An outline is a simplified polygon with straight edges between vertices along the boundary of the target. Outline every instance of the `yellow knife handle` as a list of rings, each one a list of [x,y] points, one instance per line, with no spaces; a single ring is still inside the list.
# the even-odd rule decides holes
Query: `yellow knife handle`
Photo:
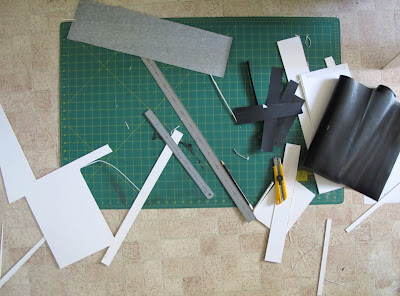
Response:
[[[280,183],[277,178],[278,176],[278,171],[276,166],[273,166],[274,178],[275,183],[276,197],[276,203],[277,205],[282,203],[282,198],[281,194]]]
[[[285,178],[283,169],[283,165],[281,163],[280,166],[280,171],[283,178],[283,181],[282,179],[281,183],[283,194],[283,200],[286,200],[287,198],[287,192]]]

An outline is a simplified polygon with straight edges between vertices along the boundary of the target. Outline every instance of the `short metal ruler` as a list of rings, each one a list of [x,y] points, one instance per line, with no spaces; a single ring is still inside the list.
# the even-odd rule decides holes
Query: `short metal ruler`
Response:
[[[179,145],[188,158],[216,195],[208,201],[174,156],[170,161],[145,204],[145,208],[232,207],[233,203],[195,142],[188,132],[140,58],[65,39],[71,23],[62,23],[60,27],[60,158],[63,165],[105,144],[109,144],[114,152],[104,159],[119,168],[140,188],[165,145],[143,114],[147,109],[152,109],[168,131],[181,124],[180,130],[184,135]],[[204,18],[172,19],[178,22],[234,37],[224,79],[215,78],[231,108],[254,104],[244,62],[249,60],[257,95],[260,99],[267,97],[271,67],[283,67],[275,41],[299,35],[304,42],[306,34],[312,39],[311,47],[303,47],[312,71],[324,67],[324,57],[333,56],[336,62],[340,64],[340,31],[339,20],[335,18]],[[261,152],[258,137],[261,124],[235,125],[228,111],[222,102],[209,76],[164,64],[158,63],[159,68],[170,84],[218,158],[224,161],[250,202],[254,205],[272,179],[272,157],[283,157],[284,147],[274,149],[272,153]],[[96,164],[81,170],[100,208],[118,209],[129,208],[137,194],[136,190],[113,170],[102,164]],[[297,119],[285,141],[302,146],[300,164],[305,156],[306,150],[300,126]],[[335,204],[343,202],[343,189],[315,197],[313,204]],[[299,180],[316,193],[316,185],[312,175],[300,166]],[[233,150],[250,157],[248,161],[237,156]]]
[[[147,110],[144,114],[164,141],[169,147],[175,156],[191,177],[193,181],[197,184],[199,188],[208,199],[213,198],[214,194],[207,184],[187,158],[183,152],[174,141],[168,133],[168,132],[156,116],[151,110]]]

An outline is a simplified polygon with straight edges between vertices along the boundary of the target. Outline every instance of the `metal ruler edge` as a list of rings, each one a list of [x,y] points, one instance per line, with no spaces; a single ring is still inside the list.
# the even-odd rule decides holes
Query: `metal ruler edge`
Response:
[[[243,198],[240,192],[227,173],[212,149],[193,120],[188,112],[155,62],[146,58],[140,57],[171,105],[186,128],[194,140],[216,175],[227,192],[228,193],[247,222],[254,221],[255,217],[251,208]]]
[[[164,126],[150,108],[144,114],[156,130],[160,136],[168,146],[181,164],[202,192],[206,197],[208,199],[210,199],[215,195],[211,189],[183,152],[177,145],[174,140],[173,140]]]

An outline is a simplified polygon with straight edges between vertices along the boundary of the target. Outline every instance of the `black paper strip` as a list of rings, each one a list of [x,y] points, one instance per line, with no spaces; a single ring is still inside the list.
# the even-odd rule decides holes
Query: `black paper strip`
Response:
[[[268,95],[266,102],[266,105],[275,104],[280,102],[280,96],[282,84],[283,70],[284,72],[283,68],[272,67],[269,86]]]
[[[296,82],[292,81],[289,82],[281,98],[280,94],[283,74],[283,69],[281,68],[272,67],[268,95],[265,106],[259,105],[258,106],[256,98],[256,106],[240,107],[233,110],[238,124],[249,123],[263,121],[263,129],[261,139],[261,151],[272,151],[273,147],[276,143],[283,144],[286,138],[288,132],[295,119],[296,115],[302,113],[301,108],[304,102],[304,101],[294,95],[298,85]],[[249,62],[246,62],[248,72],[254,96],[256,96],[250,70]]]
[[[287,135],[296,118],[296,115],[293,116],[277,119],[277,128],[275,132],[274,146],[281,146],[285,143]],[[293,103],[298,102],[302,104],[305,102],[300,98],[295,95],[298,85],[299,84],[293,81],[289,81],[283,94],[281,100],[282,103]]]
[[[254,86],[254,85],[251,72],[249,61],[246,61],[246,66],[248,75],[250,82],[250,84],[253,96],[255,101],[255,105],[258,105],[258,101]]]
[[[242,124],[263,121],[270,119],[285,117],[300,114],[302,113],[301,108],[303,102],[296,102],[294,103],[283,103],[271,105],[270,107],[265,108],[261,105],[242,107],[235,108],[233,111],[237,119],[237,124]]]
[[[272,118],[274,119],[269,119],[264,121],[263,126],[263,130],[261,144],[261,151],[265,152],[269,152],[273,151],[274,141],[275,141],[275,137],[277,130],[277,119]]]
[[[280,99],[280,95],[282,83],[283,72],[283,68],[272,67],[270,78],[269,88],[268,92],[268,96],[266,100],[266,105],[270,105],[279,103]],[[263,129],[261,133],[261,151],[272,151],[274,145],[275,137],[277,130],[277,119],[272,119],[264,121],[263,125]]]

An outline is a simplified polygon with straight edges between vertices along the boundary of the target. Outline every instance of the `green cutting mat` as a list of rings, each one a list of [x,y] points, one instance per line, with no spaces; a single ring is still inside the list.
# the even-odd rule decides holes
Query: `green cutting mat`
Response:
[[[170,131],[180,124],[180,129],[184,134],[180,147],[191,161],[215,193],[215,197],[208,201],[173,156],[145,204],[144,208],[231,207],[233,203],[214,174],[204,157],[145,67],[138,57],[72,41],[66,39],[71,23],[62,23],[60,29],[60,111],[61,163],[64,165],[93,150],[108,143],[114,152],[102,159],[121,169],[140,189],[165,145],[142,114],[150,107]],[[254,104],[243,62],[249,60],[259,102],[264,102],[268,93],[269,77],[272,66],[283,67],[275,42],[299,34],[304,42],[307,34],[311,40],[311,47],[304,47],[311,71],[324,67],[324,57],[333,56],[336,62],[340,64],[340,24],[337,18],[191,18],[171,20],[234,37],[225,76],[216,80],[232,108]],[[283,156],[284,147],[277,148],[271,153],[260,152],[260,143],[258,137],[262,124],[235,125],[230,114],[218,95],[208,75],[158,63],[162,71],[201,130],[218,157],[224,161],[250,201],[255,204],[272,179],[272,157]],[[97,163],[81,170],[100,208],[105,209],[125,209],[131,206],[137,192],[121,175],[107,165]],[[301,161],[305,156],[305,144],[299,123],[296,119],[286,141],[302,146]],[[343,189],[315,197],[313,204],[335,204],[343,202]],[[313,191],[317,192],[313,175],[300,168],[298,179]],[[233,150],[250,157],[248,161],[237,156]]]

